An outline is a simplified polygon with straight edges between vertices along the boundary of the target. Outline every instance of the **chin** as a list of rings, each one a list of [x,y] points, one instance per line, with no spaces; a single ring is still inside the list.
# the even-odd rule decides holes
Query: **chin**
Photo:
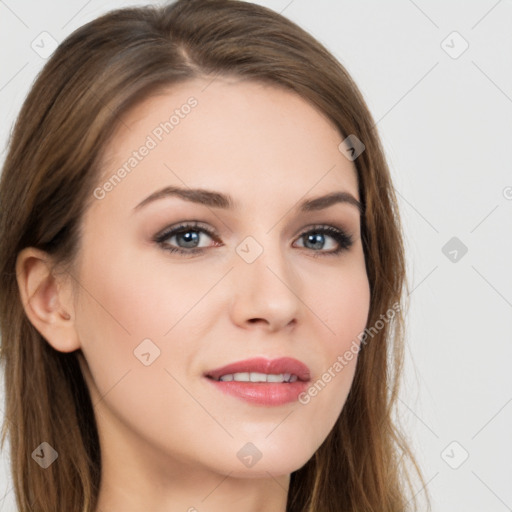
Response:
[[[228,465],[227,472],[232,476],[240,478],[268,478],[270,474],[274,477],[288,475],[304,466],[308,461],[314,455],[314,451],[304,451],[304,443],[299,451],[292,446],[288,445],[281,447],[275,445],[269,448],[262,448],[260,454],[254,453],[253,460],[244,460],[244,455],[236,456],[235,462]]]

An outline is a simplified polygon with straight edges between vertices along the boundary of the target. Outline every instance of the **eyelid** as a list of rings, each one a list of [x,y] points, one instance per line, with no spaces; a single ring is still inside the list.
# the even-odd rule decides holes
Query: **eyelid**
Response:
[[[153,236],[152,240],[157,243],[164,245],[164,241],[169,238],[177,235],[183,232],[194,231],[204,232],[213,239],[218,241],[220,237],[216,230],[208,225],[200,221],[183,221],[176,224],[170,225],[166,227]],[[200,251],[206,248],[195,248],[198,253]],[[194,248],[188,250],[184,249],[184,251],[189,252],[194,251]]]

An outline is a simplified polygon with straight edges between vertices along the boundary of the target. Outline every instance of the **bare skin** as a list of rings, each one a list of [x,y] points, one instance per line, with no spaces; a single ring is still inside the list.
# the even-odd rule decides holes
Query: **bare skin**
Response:
[[[357,356],[344,366],[306,405],[297,401],[277,406],[256,405],[220,392],[203,376],[206,371],[250,357],[295,357],[311,370],[311,384],[317,381],[353,343],[366,324],[371,298],[361,239],[359,209],[344,201],[317,211],[299,212],[300,202],[340,190],[359,200],[356,169],[337,148],[343,138],[330,121],[297,94],[271,86],[225,78],[188,81],[151,97],[127,113],[109,146],[97,196],[83,218],[83,238],[72,276],[50,274],[47,255],[30,247],[21,252],[17,262],[18,282],[29,319],[55,350],[77,353],[94,404],[102,454],[102,479],[97,512],[176,512],[285,511],[290,474],[304,465],[327,437],[343,407],[353,379]],[[201,188],[230,195],[238,205],[232,211],[168,196],[134,208],[154,192],[168,186],[190,189]],[[182,235],[169,236],[162,245],[153,239],[167,227],[195,221],[216,234],[196,231],[201,252],[192,254]],[[150,137],[157,143],[119,182],[104,184]],[[329,233],[318,232],[317,225],[338,227],[351,236],[353,244],[334,255],[340,243]],[[192,109],[182,108],[178,122],[169,133],[154,131],[192,96],[198,101]],[[238,454],[249,443],[257,447],[262,457],[249,468]],[[136,354],[144,339],[149,357],[152,364],[145,365]],[[262,252],[249,264],[240,254],[252,254]],[[165,247],[181,248],[190,254],[170,253]],[[307,232],[317,233],[318,242],[308,242]]]

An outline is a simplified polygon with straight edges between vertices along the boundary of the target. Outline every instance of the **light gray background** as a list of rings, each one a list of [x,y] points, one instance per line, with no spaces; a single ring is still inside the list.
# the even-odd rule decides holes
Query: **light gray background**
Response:
[[[411,307],[408,319],[408,346],[405,377],[400,403],[403,420],[423,469],[435,512],[500,512],[512,509],[512,336],[512,281],[511,264],[512,204],[512,0],[456,1],[395,0],[391,2],[316,0],[258,0],[262,4],[282,13],[316,36],[343,63],[358,84],[378,124],[398,194],[406,235]],[[1,161],[12,123],[35,76],[45,62],[30,46],[40,33],[46,30],[59,42],[79,26],[110,9],[137,4],[129,1],[72,0],[47,2],[0,0],[0,55]],[[0,456],[0,512],[15,510],[7,452]],[[453,236],[469,249],[453,263],[441,250]],[[465,39],[469,46],[459,57]],[[456,469],[466,455],[468,459]]]

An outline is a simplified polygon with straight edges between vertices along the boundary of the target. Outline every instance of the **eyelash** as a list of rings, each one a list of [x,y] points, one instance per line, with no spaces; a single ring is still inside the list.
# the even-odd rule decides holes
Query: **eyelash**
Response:
[[[207,248],[191,248],[187,249],[175,247],[171,247],[164,241],[173,236],[193,231],[205,233],[214,240],[218,239],[217,234],[212,230],[203,226],[197,222],[193,223],[183,223],[178,226],[165,229],[164,231],[156,235],[153,240],[165,250],[172,253],[176,253],[184,255],[191,255],[203,252]],[[299,235],[299,239],[307,235],[315,233],[327,234],[333,238],[338,244],[338,248],[330,251],[326,251],[310,249],[313,253],[317,253],[313,257],[324,256],[335,256],[348,249],[352,246],[353,242],[352,236],[340,229],[326,225],[316,225]]]

